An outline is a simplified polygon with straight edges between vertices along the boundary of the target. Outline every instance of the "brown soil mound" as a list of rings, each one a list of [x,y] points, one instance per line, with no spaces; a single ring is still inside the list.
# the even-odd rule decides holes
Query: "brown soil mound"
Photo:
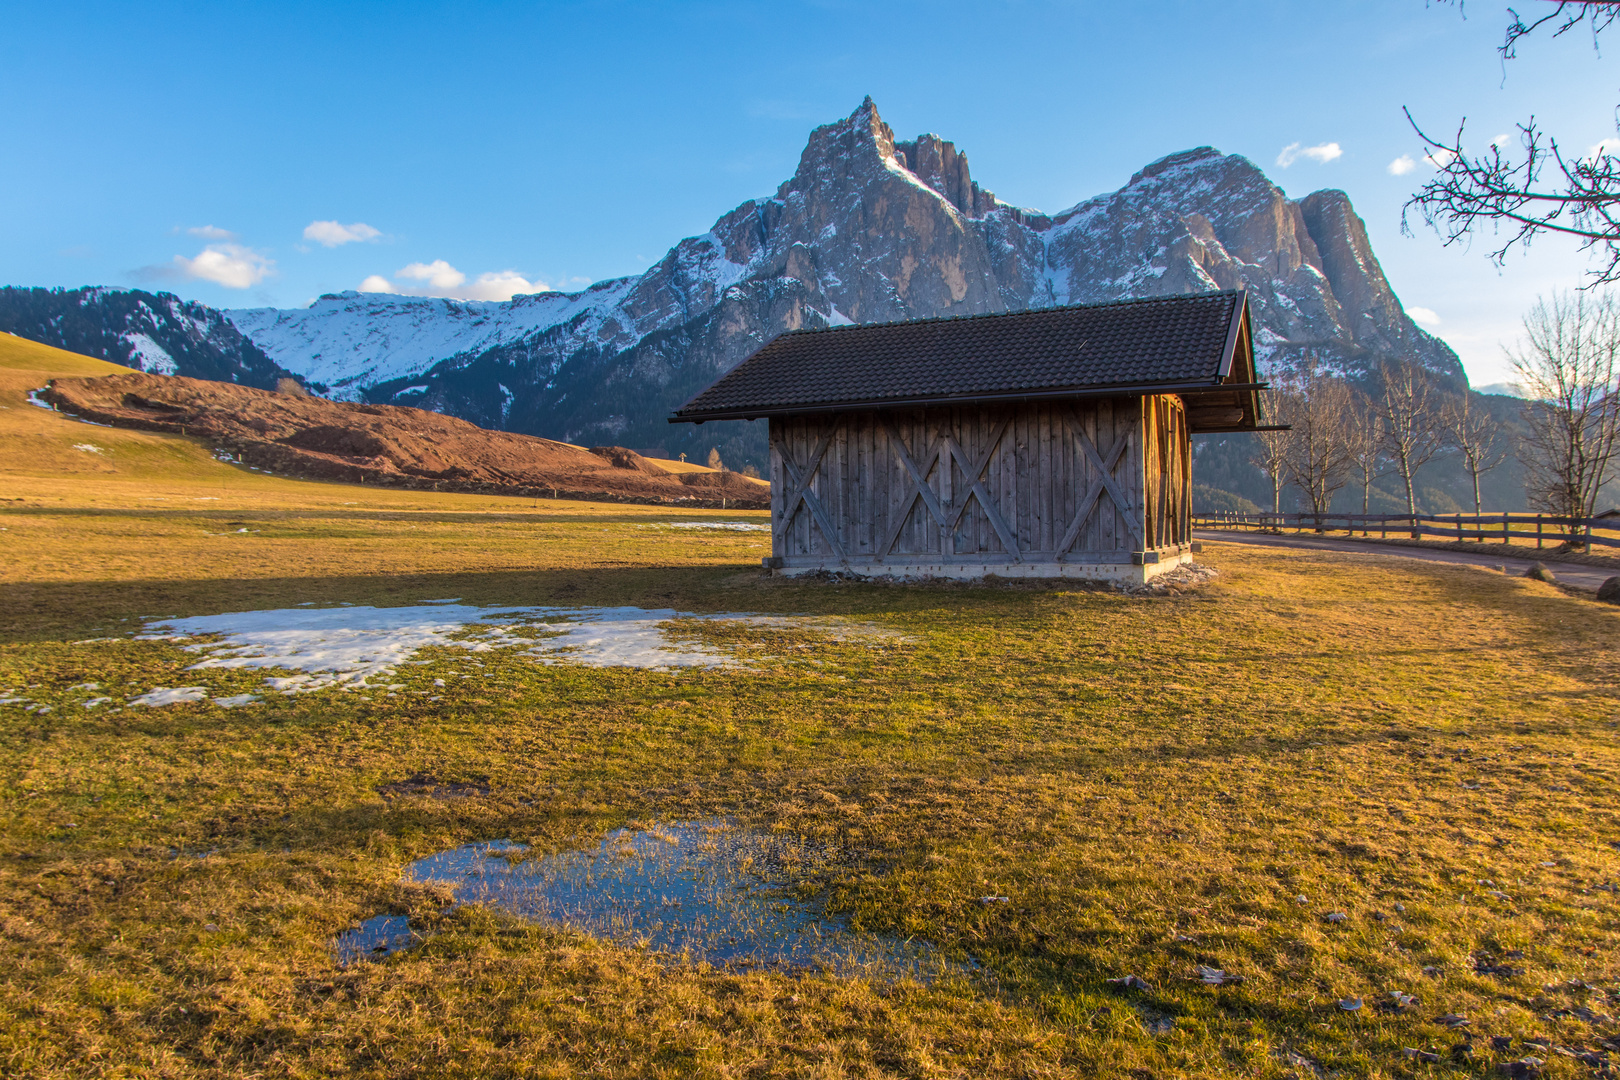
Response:
[[[409,407],[337,403],[314,397],[280,394],[218,382],[131,372],[98,378],[56,378],[41,396],[61,410],[100,423],[203,437],[232,459],[280,474],[311,478],[443,490],[627,502],[760,508],[769,507],[769,486],[733,473],[668,473],[635,452],[618,447],[585,448],[536,437],[483,429],[460,419]]]

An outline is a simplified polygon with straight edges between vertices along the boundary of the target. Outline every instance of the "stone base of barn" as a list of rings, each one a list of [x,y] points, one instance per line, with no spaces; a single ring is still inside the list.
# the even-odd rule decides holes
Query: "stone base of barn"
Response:
[[[1108,582],[1122,584],[1143,584],[1162,574],[1193,561],[1191,545],[1181,545],[1137,556],[1141,561],[1133,563],[1026,561],[1011,563],[882,560],[791,558],[767,558],[761,561],[773,576],[792,577],[829,573],[871,578],[973,580],[992,576],[1004,579],[1063,579]]]

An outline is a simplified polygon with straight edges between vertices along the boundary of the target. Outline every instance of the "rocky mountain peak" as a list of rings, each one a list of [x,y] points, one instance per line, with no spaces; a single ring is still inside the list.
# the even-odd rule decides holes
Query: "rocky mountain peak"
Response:
[[[1168,171],[1182,167],[1225,157],[1219,150],[1210,146],[1204,146],[1171,154],[1154,161],[1132,176],[1128,184],[1133,185],[1145,179],[1158,176]]]
[[[306,309],[232,311],[229,318],[272,360],[343,397],[423,407],[490,426],[578,442],[703,454],[717,446],[729,465],[764,463],[764,434],[741,422],[670,429],[668,412],[782,331],[798,328],[983,313],[1234,288],[1248,289],[1261,367],[1276,374],[1308,358],[1365,382],[1393,359],[1413,359],[1454,384],[1464,379],[1456,355],[1409,320],[1381,270],[1346,194],[1327,190],[1293,201],[1251,160],[1204,146],[1164,156],[1134,174],[1126,185],[1050,216],[1001,204],[973,180],[965,153],[937,134],[898,141],[869,97],[848,116],[811,131],[796,171],[772,196],[748,200],[703,234],[682,240],[646,272],[570,294],[548,293],[495,304],[372,294],[327,296]],[[102,355],[157,339],[131,293],[82,298],[115,338]],[[45,296],[25,323],[42,326],[81,308],[79,296]],[[176,371],[199,374],[201,361],[173,351]],[[198,338],[214,332],[196,322]]]

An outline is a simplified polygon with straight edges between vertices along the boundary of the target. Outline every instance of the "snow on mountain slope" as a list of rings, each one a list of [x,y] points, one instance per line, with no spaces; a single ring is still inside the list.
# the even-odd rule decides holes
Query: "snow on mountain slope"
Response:
[[[580,293],[547,293],[519,296],[508,302],[472,301],[352,292],[323,296],[305,309],[230,309],[224,314],[273,359],[326,389],[334,399],[360,400],[366,387],[419,374],[448,357],[481,352],[575,320],[583,321],[585,337],[601,331],[601,315],[619,305],[634,279],[601,282]]]
[[[704,458],[713,447],[734,467],[766,461],[764,432],[744,422],[670,427],[667,413],[780,332],[805,327],[973,314],[1238,287],[1248,288],[1261,360],[1275,372],[1311,359],[1367,384],[1393,358],[1414,358],[1447,383],[1464,383],[1456,355],[1409,320],[1380,267],[1345,193],[1325,190],[1293,201],[1252,162],[1205,147],[1170,155],[1144,167],[1124,186],[1053,215],[1009,206],[972,180],[966,155],[934,134],[898,141],[869,98],[848,117],[812,131],[793,175],[770,196],[749,200],[718,219],[708,233],[682,240],[638,277],[606,281],[577,294],[543,293],[501,303],[357,293],[324,296],[303,310],[247,309],[222,313],[132,291],[92,290],[64,314],[71,297],[12,291],[13,323],[58,336],[67,317],[115,339],[91,354],[161,369],[163,349],[182,374],[248,380],[243,365],[258,356],[252,376],[262,386],[272,367],[290,369],[338,398],[422,407],[491,427],[587,444],[610,443]],[[228,366],[223,358],[232,335],[248,350]]]

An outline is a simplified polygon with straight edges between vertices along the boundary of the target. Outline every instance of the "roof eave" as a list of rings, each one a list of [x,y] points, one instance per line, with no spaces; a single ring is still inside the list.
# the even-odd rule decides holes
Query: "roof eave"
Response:
[[[1160,394],[1191,394],[1262,389],[1266,384],[1223,384],[1217,381],[1199,380],[1170,383],[1123,384],[1101,387],[1076,387],[984,394],[859,400],[816,404],[763,406],[749,409],[733,409],[699,413],[678,412],[666,418],[669,423],[698,423],[726,420],[751,420],[782,416],[885,409],[1002,404],[1010,404],[1029,401],[1086,399],[1112,397],[1139,397]]]

